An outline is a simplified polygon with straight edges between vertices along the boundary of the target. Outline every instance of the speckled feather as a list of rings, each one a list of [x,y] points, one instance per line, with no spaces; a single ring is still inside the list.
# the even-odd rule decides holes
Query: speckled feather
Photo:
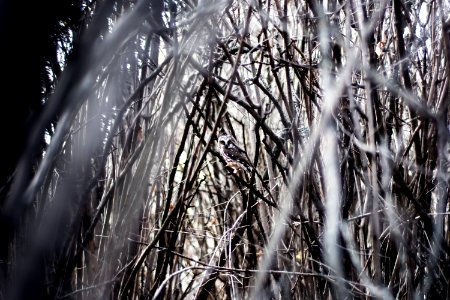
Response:
[[[243,149],[239,147],[236,141],[232,136],[228,135],[222,135],[218,138],[221,155],[227,163],[227,167],[233,168],[235,174],[238,170],[243,169],[248,172],[252,171],[251,170],[251,166],[248,161],[246,153]]]

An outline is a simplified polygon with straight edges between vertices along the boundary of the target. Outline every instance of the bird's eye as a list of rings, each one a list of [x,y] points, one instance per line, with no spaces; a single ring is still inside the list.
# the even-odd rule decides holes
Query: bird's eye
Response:
[[[221,145],[225,145],[225,141],[223,140],[219,140],[219,142]]]

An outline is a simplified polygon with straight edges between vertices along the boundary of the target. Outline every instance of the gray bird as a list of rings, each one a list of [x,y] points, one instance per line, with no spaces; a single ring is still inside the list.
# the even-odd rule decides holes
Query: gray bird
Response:
[[[222,134],[224,135],[220,135],[218,139],[220,151],[221,156],[223,157],[227,164],[226,166],[233,169],[233,173],[237,173],[239,170],[243,169],[247,172],[251,172],[251,165],[248,160],[248,157],[246,153],[243,149],[239,147],[236,141],[232,136],[227,134]]]

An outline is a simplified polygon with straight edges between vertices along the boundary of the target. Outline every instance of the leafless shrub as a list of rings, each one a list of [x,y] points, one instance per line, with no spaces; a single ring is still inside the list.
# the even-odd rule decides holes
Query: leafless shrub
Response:
[[[48,144],[29,182],[23,178],[31,164],[27,150],[18,164],[2,210],[2,280],[0,299],[54,298],[59,299],[361,299],[445,299],[449,298],[450,250],[448,188],[449,131],[448,123],[450,36],[449,3],[438,1],[351,1],[335,3],[307,1],[155,1],[86,3],[80,33],[63,46],[78,52],[77,60],[65,57],[66,66],[31,133],[28,145],[33,150],[56,113],[59,117],[54,134],[50,132]],[[247,153],[253,167],[250,172],[230,170],[218,151],[217,136],[221,131],[234,136]]]

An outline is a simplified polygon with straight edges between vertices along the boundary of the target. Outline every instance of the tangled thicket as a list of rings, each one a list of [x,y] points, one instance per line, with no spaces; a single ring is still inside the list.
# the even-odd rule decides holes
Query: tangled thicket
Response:
[[[39,83],[42,109],[36,111],[20,151],[22,155],[7,177],[2,177],[1,203],[0,299],[370,299],[448,299],[450,295],[450,248],[448,185],[450,131],[448,125],[450,62],[450,25],[448,1],[395,0],[343,1],[282,0],[234,1],[161,0],[139,1],[71,1],[52,27],[53,54],[44,57]],[[222,131],[234,136],[247,153],[254,168],[248,173],[229,170],[218,150],[217,137]]]

